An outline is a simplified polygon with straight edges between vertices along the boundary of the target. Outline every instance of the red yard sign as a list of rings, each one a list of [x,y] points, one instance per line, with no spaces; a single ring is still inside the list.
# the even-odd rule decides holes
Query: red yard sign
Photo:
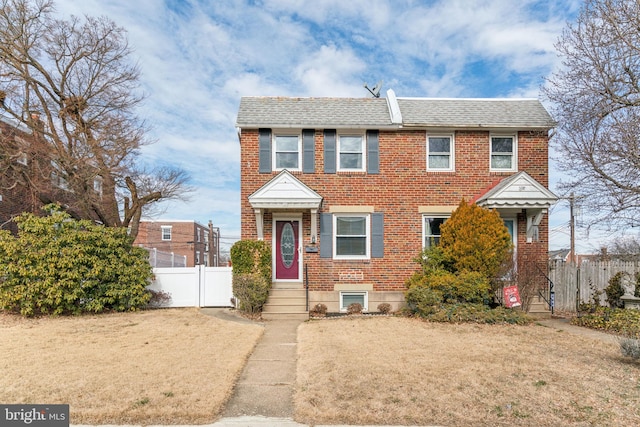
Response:
[[[518,307],[521,306],[521,302],[517,286],[504,287],[503,291],[505,306],[508,308]]]

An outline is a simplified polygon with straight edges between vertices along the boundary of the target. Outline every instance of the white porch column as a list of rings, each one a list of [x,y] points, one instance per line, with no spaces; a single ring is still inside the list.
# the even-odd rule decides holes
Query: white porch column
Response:
[[[317,223],[318,209],[312,209],[310,210],[311,216],[311,225],[310,223],[311,231],[310,235],[311,233],[310,239],[311,237],[311,242],[315,244],[318,241],[317,236]]]
[[[526,237],[528,243],[539,240],[538,228],[544,215],[547,211],[546,209],[537,209],[535,210],[527,210],[526,213],[527,222]]]
[[[263,222],[263,218],[262,209],[254,209],[254,211],[256,219],[256,223],[258,240],[264,240]]]

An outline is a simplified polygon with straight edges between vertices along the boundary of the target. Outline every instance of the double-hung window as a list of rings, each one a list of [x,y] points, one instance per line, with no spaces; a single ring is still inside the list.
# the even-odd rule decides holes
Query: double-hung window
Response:
[[[274,134],[274,170],[280,170],[284,169],[293,170],[301,170],[301,139],[299,134]]]
[[[440,228],[449,217],[447,216],[443,216],[423,215],[423,248],[427,249],[428,248],[439,245],[441,234]]]
[[[161,237],[162,241],[170,241],[172,238],[172,226],[161,226]]]
[[[490,148],[491,152],[490,157],[490,169],[493,171],[515,171],[517,166],[517,141],[515,135],[492,135],[490,139]]]
[[[427,135],[427,170],[432,171],[454,171],[454,139],[452,134],[444,134],[442,135]]]
[[[333,246],[334,250],[334,258],[339,259],[367,259],[371,256],[369,251],[370,243],[370,215],[366,214],[337,214],[333,215],[334,242]]]
[[[364,171],[366,163],[365,155],[366,151],[365,146],[365,140],[364,135],[346,134],[338,136],[338,170],[347,171]]]

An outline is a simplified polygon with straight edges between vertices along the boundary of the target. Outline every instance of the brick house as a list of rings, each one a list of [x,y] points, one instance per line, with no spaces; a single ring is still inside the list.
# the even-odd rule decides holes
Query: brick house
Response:
[[[186,220],[157,220],[153,221],[141,221],[138,234],[133,244],[150,249],[156,249],[161,252],[172,253],[176,256],[186,256],[186,267],[192,267],[198,265],[204,265],[214,267],[219,266],[220,254],[220,229],[213,226],[211,221],[205,226],[194,221]]]
[[[548,190],[548,154],[549,132],[554,126],[553,120],[537,99],[447,99],[401,98],[389,90],[386,98],[321,98],[245,97],[241,99],[237,120],[241,151],[241,238],[271,241],[273,252],[273,288],[264,314],[274,311],[300,313],[306,311],[306,302],[292,297],[285,289],[301,291],[308,280],[309,306],[322,302],[333,312],[344,311],[350,302],[360,302],[368,311],[376,311],[379,303],[388,302],[397,310],[404,301],[405,281],[418,267],[414,260],[425,246],[438,241],[440,226],[463,199],[499,211],[513,237],[518,268],[548,259],[548,209],[558,198]]]
[[[44,138],[24,125],[0,114],[0,229],[7,229],[17,233],[17,225],[12,221],[14,217],[24,212],[29,212],[38,215],[44,214],[40,208],[49,203],[57,203],[64,206],[72,205],[74,198],[68,187],[63,175],[57,170],[50,154],[50,148]],[[74,210],[70,207],[69,212],[74,216]],[[38,118],[35,114],[32,118],[37,122]]]

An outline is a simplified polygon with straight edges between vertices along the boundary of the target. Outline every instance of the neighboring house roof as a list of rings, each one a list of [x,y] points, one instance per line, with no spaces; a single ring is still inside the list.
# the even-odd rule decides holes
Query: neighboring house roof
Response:
[[[548,208],[558,200],[557,196],[538,182],[525,172],[522,171],[501,180],[481,194],[474,201],[480,206],[495,209],[515,208],[518,209],[540,209]]]
[[[245,97],[241,99],[236,125],[240,128],[293,128],[312,127],[344,129],[349,128],[372,128],[433,127],[486,129],[497,128],[530,129],[549,129],[555,126],[555,122],[537,99],[462,99],[410,98],[396,98],[395,93],[389,89],[386,98],[310,98],[276,97]]]

